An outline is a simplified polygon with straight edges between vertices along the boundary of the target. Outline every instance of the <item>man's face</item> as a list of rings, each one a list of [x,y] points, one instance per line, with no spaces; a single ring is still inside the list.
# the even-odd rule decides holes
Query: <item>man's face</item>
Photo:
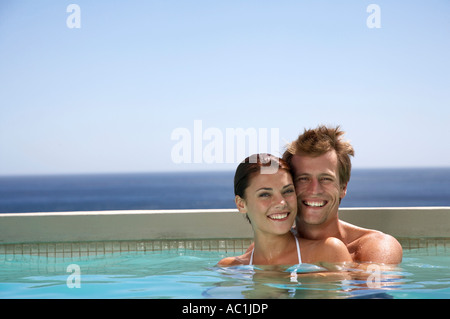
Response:
[[[333,150],[317,157],[313,157],[304,155],[293,155],[291,163],[293,171],[293,177],[297,195],[298,213],[297,222],[312,225],[321,225],[337,217],[337,213],[340,201],[346,194],[346,185],[340,185],[338,170],[338,161],[336,152]]]

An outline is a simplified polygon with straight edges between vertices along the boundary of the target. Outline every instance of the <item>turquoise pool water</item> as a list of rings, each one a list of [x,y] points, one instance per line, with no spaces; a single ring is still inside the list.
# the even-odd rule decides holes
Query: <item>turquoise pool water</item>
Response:
[[[33,256],[2,255],[0,261],[0,298],[141,298],[173,298],[177,299],[200,298],[235,299],[260,298],[443,298],[450,299],[450,256],[428,256],[422,251],[405,252],[403,262],[396,268],[387,270],[371,269],[367,271],[348,269],[344,271],[323,271],[324,267],[340,267],[340,265],[303,265],[296,267],[238,267],[222,268],[216,267],[217,261],[224,257],[224,253],[191,251],[181,253],[168,251],[149,253],[140,253],[112,254],[93,257],[63,258],[52,258]],[[295,271],[298,275],[292,276]]]

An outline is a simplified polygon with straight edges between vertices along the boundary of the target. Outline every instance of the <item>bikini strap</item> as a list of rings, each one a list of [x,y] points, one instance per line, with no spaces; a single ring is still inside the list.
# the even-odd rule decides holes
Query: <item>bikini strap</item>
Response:
[[[296,243],[297,252],[298,258],[298,264],[301,264],[302,263],[301,256],[300,246],[298,240],[296,236],[294,236]]]
[[[253,248],[250,259],[249,265],[252,265],[253,260],[254,248]]]

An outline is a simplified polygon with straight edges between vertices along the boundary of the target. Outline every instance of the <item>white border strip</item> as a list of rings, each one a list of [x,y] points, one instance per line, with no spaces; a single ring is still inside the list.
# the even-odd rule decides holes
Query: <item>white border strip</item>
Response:
[[[129,240],[184,239],[253,238],[253,233],[250,225],[243,215],[235,209],[204,209],[202,210],[155,210],[133,211],[104,211],[48,213],[50,212],[0,214],[0,244],[21,243],[70,242]],[[372,208],[341,208],[339,212],[341,219],[361,227],[379,230],[397,237],[420,238],[431,237],[436,238],[441,237],[445,238],[450,237],[450,207],[410,207]]]

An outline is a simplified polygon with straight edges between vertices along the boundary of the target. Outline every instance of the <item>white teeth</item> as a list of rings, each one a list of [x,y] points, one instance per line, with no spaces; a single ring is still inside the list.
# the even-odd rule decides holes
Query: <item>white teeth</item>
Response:
[[[309,202],[305,201],[304,203],[308,206],[317,207],[321,207],[325,205],[325,202]]]
[[[279,214],[273,214],[269,216],[268,217],[272,219],[282,219],[287,217],[288,215],[288,213],[281,213]]]

